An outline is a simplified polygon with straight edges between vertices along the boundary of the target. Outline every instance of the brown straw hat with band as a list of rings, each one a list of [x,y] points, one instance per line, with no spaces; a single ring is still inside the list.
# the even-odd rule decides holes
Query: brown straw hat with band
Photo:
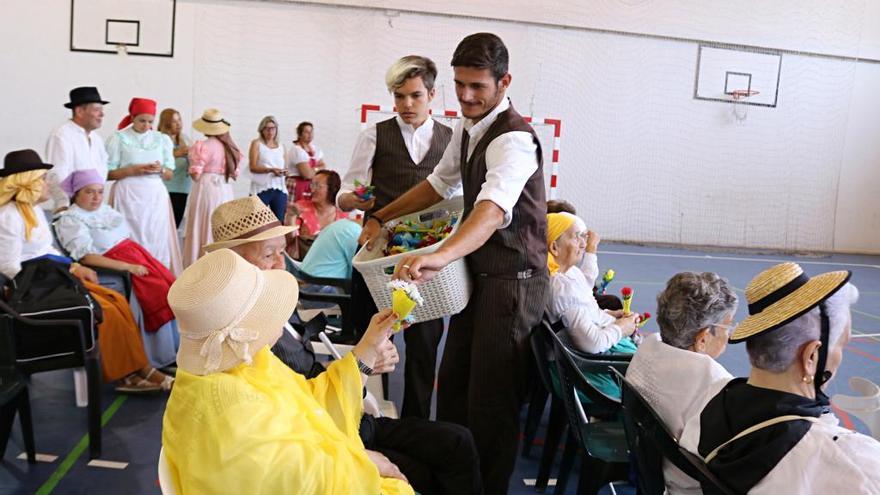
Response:
[[[293,231],[295,227],[282,225],[273,211],[256,196],[249,196],[221,204],[212,214],[211,219],[212,235],[214,242],[204,247],[206,252],[269,239],[282,236]]]
[[[847,283],[851,275],[850,271],[837,271],[825,273],[812,277],[806,276],[798,263],[786,262],[774,266],[760,273],[750,282],[745,291],[748,304],[749,316],[735,328],[730,339],[731,343],[741,342],[755,336],[780,328],[808,312],[827,299]]]

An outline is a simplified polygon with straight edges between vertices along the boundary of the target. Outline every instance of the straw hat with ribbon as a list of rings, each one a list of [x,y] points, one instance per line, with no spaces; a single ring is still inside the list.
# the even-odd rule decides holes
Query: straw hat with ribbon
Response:
[[[200,119],[194,121],[193,126],[196,130],[207,136],[215,136],[228,133],[230,131],[231,125],[228,121],[225,120],[220,110],[213,108],[209,108],[204,111]]]
[[[264,346],[274,344],[288,319],[294,310],[298,299],[298,284],[292,275],[282,270],[261,270],[228,249],[222,249],[205,255],[185,270],[172,286],[168,294],[168,302],[176,317],[181,338],[177,359],[178,367],[190,373],[202,375],[228,370],[242,363],[250,363],[253,355]]]
[[[215,209],[211,217],[212,236],[215,242],[204,247],[206,252],[269,239],[282,236],[293,231],[295,227],[282,225],[275,214],[257,196],[249,196],[224,203]]]
[[[778,328],[791,322],[817,306],[839,290],[850,278],[850,271],[836,271],[821,274],[811,278],[806,276],[800,266],[790,261],[772,267],[760,273],[750,282],[745,291],[750,316],[736,327],[730,339],[730,343],[736,343]]]

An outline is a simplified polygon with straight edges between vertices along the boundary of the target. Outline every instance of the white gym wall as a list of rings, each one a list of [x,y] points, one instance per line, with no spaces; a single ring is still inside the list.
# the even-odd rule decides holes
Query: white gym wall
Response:
[[[385,69],[397,57],[415,52],[435,59],[440,71],[435,109],[457,108],[448,62],[456,44],[466,33],[494,31],[506,41],[511,54],[512,100],[520,112],[563,119],[559,196],[572,202],[590,225],[607,239],[796,250],[880,252],[880,26],[880,1],[684,1],[526,2],[521,0],[465,2],[395,0],[346,2],[178,1],[173,59],[69,52],[70,4],[68,0],[6,0],[0,7],[0,62],[4,69],[0,89],[7,99],[0,136],[0,152],[29,146],[43,152],[48,132],[69,115],[62,106],[71,87],[96,84],[110,103],[101,135],[110,135],[132,96],[150,97],[180,110],[188,123],[209,105],[222,108],[233,125],[234,138],[245,150],[261,117],[271,113],[280,119],[283,140],[289,141],[300,119],[316,124],[316,144],[324,148],[330,165],[344,173],[359,126],[358,109],[361,103],[391,104],[382,82]],[[746,122],[735,122],[728,104],[694,99],[698,40],[782,49],[777,107],[750,107]]]

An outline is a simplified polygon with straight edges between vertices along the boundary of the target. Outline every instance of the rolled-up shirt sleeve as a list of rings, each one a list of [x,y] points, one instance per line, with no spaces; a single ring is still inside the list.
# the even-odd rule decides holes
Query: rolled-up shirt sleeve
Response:
[[[446,148],[440,160],[431,173],[426,179],[438,195],[446,199],[457,195],[461,188],[460,149],[463,129],[460,123],[455,128],[449,144]]]
[[[499,228],[505,228],[510,225],[513,217],[513,209],[519,199],[526,183],[538,167],[536,152],[536,146],[530,133],[517,131],[503,134],[492,141],[487,148],[486,155],[487,174],[480,192],[476,198],[475,203],[488,200],[493,202],[504,211],[504,224]]]
[[[354,183],[356,180],[363,184],[367,184],[371,180],[373,159],[375,155],[377,135],[376,126],[372,125],[360,133],[356,142],[349,167],[343,178],[341,187],[335,198],[337,206],[341,195],[348,193],[353,192],[356,187]]]

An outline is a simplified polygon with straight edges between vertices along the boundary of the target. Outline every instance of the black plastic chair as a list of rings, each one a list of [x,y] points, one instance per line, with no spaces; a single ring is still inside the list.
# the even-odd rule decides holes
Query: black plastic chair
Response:
[[[662,495],[666,490],[662,467],[664,458],[670,462],[687,475],[699,482],[705,494],[714,494],[733,495],[733,491],[728,488],[712,473],[701,459],[680,446],[677,439],[650,405],[626,380],[622,374],[614,370],[621,383],[624,420],[627,442],[636,462],[638,493],[648,495]]]
[[[543,329],[552,338],[562,392],[562,396],[569,422],[569,436],[565,449],[555,493],[564,493],[575,451],[579,447],[584,450],[578,487],[578,494],[596,494],[606,483],[619,479],[625,479],[625,475],[615,476],[616,472],[624,472],[629,459],[625,433],[620,418],[622,407],[618,398],[607,395],[592,385],[583,373],[608,373],[612,368],[624,373],[629,363],[618,359],[603,359],[599,357],[585,358],[568,349],[548,325]],[[586,404],[581,402],[578,391],[590,401]],[[606,418],[602,421],[590,421],[590,416]]]
[[[84,367],[87,375],[88,389],[88,422],[90,459],[99,458],[101,451],[101,387],[98,344],[87,350],[85,332],[92,329],[85,329],[81,321],[72,319],[38,320],[21,316],[4,301],[0,301],[0,332],[13,335],[17,348],[21,342],[28,342],[30,347],[49,339],[53,339],[80,343],[76,348],[71,348],[70,352],[59,355],[27,360],[16,358],[15,366],[20,373],[26,376],[41,372]]]
[[[549,395],[550,398],[550,412],[535,487],[536,492],[541,493],[545,491],[548,484],[552,468],[561,440],[567,429],[567,422],[565,408],[559,391],[554,387],[550,372],[551,366],[555,366],[555,359],[552,348],[552,341],[544,329],[545,325],[554,331],[561,326],[562,322],[552,325],[545,320],[533,330],[530,336],[530,342],[535,362],[536,373],[539,379],[534,381],[524,431],[524,442],[522,456],[527,458],[534,440]]]
[[[16,412],[18,413],[28,462],[36,464],[33,428],[27,383],[15,366],[15,346],[14,337],[10,329],[0,325],[0,446],[0,458],[4,454],[10,435]]]
[[[296,262],[285,253],[285,265],[288,272],[294,275],[300,283],[299,300],[323,303],[328,303],[339,306],[341,314],[338,325],[334,325],[333,318],[328,318],[332,326],[339,326],[341,332],[326,333],[333,343],[353,345],[357,343],[360,336],[354,326],[354,322],[351,316],[352,305],[351,292],[351,279],[344,279],[317,277],[312,276],[300,269]],[[339,293],[320,293],[307,290],[309,285],[322,286],[331,286],[339,289]]]

